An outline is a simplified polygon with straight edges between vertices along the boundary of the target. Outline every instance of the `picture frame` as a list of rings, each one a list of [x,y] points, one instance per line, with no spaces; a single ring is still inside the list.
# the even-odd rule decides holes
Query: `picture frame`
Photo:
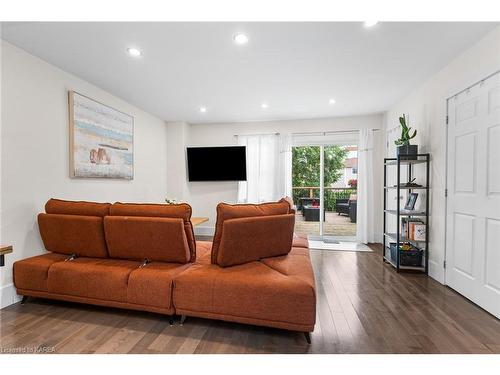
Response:
[[[415,207],[415,203],[416,203],[418,197],[418,193],[409,193],[407,199],[404,209],[408,211],[413,211]]]
[[[74,91],[68,91],[69,111],[69,124],[70,128],[69,135],[69,165],[71,178],[97,178],[133,180],[134,172],[134,117],[79,93]]]

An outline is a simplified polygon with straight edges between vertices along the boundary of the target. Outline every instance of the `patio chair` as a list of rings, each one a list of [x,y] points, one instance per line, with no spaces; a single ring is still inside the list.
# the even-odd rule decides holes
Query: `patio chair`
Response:
[[[341,199],[336,199],[336,210],[338,213],[338,215],[343,214],[349,216],[349,199],[347,198],[343,198]]]
[[[356,223],[357,217],[357,200],[349,200],[349,216],[351,223]]]

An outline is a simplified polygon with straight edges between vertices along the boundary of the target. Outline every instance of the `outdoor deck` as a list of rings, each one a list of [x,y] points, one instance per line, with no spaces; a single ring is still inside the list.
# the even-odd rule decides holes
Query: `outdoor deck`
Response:
[[[356,223],[351,223],[349,217],[342,215],[338,215],[338,212],[325,212],[324,235],[339,236],[347,236],[351,237],[356,236]],[[319,222],[309,221],[305,221],[301,212],[296,212],[295,231],[297,234],[310,235],[319,235]]]

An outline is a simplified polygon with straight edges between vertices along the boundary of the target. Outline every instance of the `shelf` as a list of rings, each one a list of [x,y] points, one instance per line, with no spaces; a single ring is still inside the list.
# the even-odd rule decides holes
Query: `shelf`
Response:
[[[408,266],[400,265],[399,268],[401,270],[413,270],[420,271],[425,270],[425,267],[423,266],[418,267],[412,266]],[[389,256],[385,255],[387,256],[384,256],[384,259],[395,268],[397,268],[397,266],[395,262],[391,259],[390,254]],[[389,250],[388,248],[387,250]]]
[[[405,189],[409,190],[410,189],[427,189],[427,187],[423,186],[419,186],[421,187],[398,187],[402,190]],[[388,187],[384,187],[384,189],[397,189],[397,187],[393,186],[386,186]]]
[[[420,211],[400,211],[399,214],[401,216],[408,216],[423,217],[428,215],[424,212]],[[397,210],[384,210],[384,212],[392,214],[397,215]]]
[[[429,223],[430,217],[429,213],[430,201],[430,153],[419,153],[410,156],[415,158],[411,160],[405,159],[408,155],[401,155],[394,157],[388,157],[384,158],[384,162],[383,197],[384,201],[383,212],[383,231],[384,253],[383,261],[388,263],[399,270],[407,270],[417,271],[428,274],[429,256],[429,252],[430,244],[428,239],[423,241],[410,239],[402,234],[399,230],[400,222],[394,223],[394,219],[389,218],[388,215],[395,215],[399,221],[418,219],[426,225],[427,233],[430,229]],[[390,251],[389,244],[398,242],[401,243],[409,243],[413,247],[417,248],[423,252],[421,264],[417,267],[410,266],[396,265],[397,261],[393,261],[390,257]],[[419,194],[421,203],[412,210],[404,210],[405,204],[399,200],[412,192]],[[424,174],[418,180],[414,178],[416,167],[412,165],[422,165]],[[403,197],[396,197],[396,202],[392,202],[393,192],[396,192]],[[410,182],[423,185],[424,186],[405,186]],[[411,264],[411,260],[405,258],[405,261]],[[399,169],[398,165],[407,167]],[[390,166],[397,166],[397,168],[390,168]],[[408,172],[403,176],[405,169]],[[401,234],[398,239],[397,233]],[[404,234],[409,234],[409,232],[404,232]],[[401,254],[404,256],[409,254]]]
[[[400,242],[407,242],[419,244],[424,243],[425,245],[426,241],[424,240],[417,240],[409,239],[405,237],[400,235]],[[384,233],[385,236],[390,238],[397,242],[397,234],[395,233]]]
[[[409,165],[426,163],[428,161],[419,159],[417,160],[400,160],[400,165]],[[391,160],[385,162],[385,165],[398,165],[398,164],[397,160]]]

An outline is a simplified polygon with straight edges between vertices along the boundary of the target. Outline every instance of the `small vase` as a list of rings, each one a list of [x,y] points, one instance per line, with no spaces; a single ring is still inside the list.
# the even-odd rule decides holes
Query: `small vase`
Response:
[[[418,145],[402,145],[397,147],[397,154],[400,158],[400,160],[417,160],[418,149]]]

